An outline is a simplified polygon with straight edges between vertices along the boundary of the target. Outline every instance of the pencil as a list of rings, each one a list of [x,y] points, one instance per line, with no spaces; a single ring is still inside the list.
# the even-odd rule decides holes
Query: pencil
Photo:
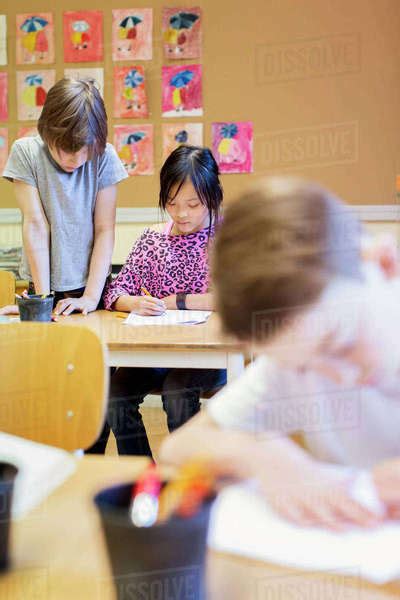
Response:
[[[151,295],[145,287],[141,287],[141,291],[146,295],[151,297]]]

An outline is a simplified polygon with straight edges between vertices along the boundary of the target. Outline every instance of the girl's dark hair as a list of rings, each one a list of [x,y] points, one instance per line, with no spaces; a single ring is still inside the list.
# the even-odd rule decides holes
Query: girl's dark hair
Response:
[[[162,210],[166,209],[167,202],[177,195],[185,181],[191,181],[196,192],[202,204],[207,207],[210,219],[209,231],[212,224],[217,224],[219,219],[220,211],[220,207],[223,197],[222,187],[219,178],[219,169],[211,151],[207,148],[185,145],[181,145],[170,154],[162,166],[160,174],[160,183],[159,206]],[[173,196],[171,198],[171,189],[177,186]]]
[[[90,155],[101,155],[105,150],[107,138],[107,116],[103,100],[94,80],[89,78],[84,79],[62,78],[48,92],[38,124],[38,132],[46,144],[69,153],[75,153],[87,145]]]

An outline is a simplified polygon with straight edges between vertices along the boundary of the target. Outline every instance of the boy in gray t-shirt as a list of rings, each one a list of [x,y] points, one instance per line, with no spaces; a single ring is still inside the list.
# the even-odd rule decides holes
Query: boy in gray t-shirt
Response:
[[[56,312],[66,314],[78,309],[85,314],[97,308],[110,266],[114,240],[116,184],[128,176],[112,145],[107,143],[107,118],[103,101],[93,82],[89,80],[61,79],[49,92],[38,124],[39,136],[19,139],[14,143],[2,176],[14,182],[16,198],[23,215],[23,232],[24,252],[20,275],[32,282],[36,293],[56,292]]]

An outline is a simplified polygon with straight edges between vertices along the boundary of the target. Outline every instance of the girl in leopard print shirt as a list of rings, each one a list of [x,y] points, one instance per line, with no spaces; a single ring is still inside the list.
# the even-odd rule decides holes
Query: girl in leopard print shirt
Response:
[[[180,146],[168,157],[161,170],[159,206],[168,213],[170,220],[166,226],[146,229],[134,245],[123,268],[113,282],[107,287],[104,297],[105,307],[110,310],[133,312],[143,315],[160,315],[167,309],[185,308],[203,310],[213,310],[213,301],[210,288],[208,257],[209,249],[219,218],[223,194],[217,165],[209,149],[189,146]],[[199,411],[201,391],[214,389],[226,384],[226,371],[214,369],[120,368],[112,375],[110,398],[107,423],[100,439],[90,451],[103,453],[111,426],[116,437],[119,454],[152,455],[139,408],[145,396],[155,389],[161,389],[163,406],[166,413],[169,430],[174,430]],[[141,288],[148,290],[152,296],[142,294]]]

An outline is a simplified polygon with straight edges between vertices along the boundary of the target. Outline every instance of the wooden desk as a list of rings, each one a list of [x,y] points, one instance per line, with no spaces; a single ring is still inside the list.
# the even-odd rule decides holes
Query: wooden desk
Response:
[[[92,501],[93,495],[102,487],[134,479],[145,464],[147,459],[127,457],[120,458],[85,456],[80,462],[76,473],[51,495],[43,504],[21,521],[12,523],[12,545],[13,567],[7,574],[0,576],[0,599],[5,600],[111,600],[115,598],[107,556],[97,513]],[[398,598],[400,594],[400,583],[395,583],[380,587],[356,579],[333,574],[314,574],[289,570],[242,558],[211,552],[208,557],[208,600],[384,600]],[[133,600],[138,600],[144,596],[133,596]],[[388,552],[397,550],[389,547]]]
[[[236,377],[244,370],[244,355],[238,344],[224,338],[221,333],[219,320],[216,314],[212,314],[206,323],[192,326],[185,325],[175,326],[129,326],[124,324],[120,313],[105,311],[96,311],[84,317],[80,314],[60,318],[60,323],[74,323],[87,326],[97,333],[108,349],[108,366],[135,367],[198,368],[226,368],[228,381],[232,381]]]

